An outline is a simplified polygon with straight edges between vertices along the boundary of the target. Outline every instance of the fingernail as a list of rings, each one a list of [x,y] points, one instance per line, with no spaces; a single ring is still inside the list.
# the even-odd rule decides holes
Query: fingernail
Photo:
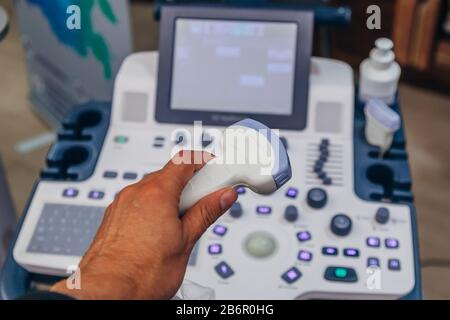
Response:
[[[222,194],[220,198],[220,205],[223,211],[228,210],[236,200],[237,198],[237,193],[233,189],[229,189]]]

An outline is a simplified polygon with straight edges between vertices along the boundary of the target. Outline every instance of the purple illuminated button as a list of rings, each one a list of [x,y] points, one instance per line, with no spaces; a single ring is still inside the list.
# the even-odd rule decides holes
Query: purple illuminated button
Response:
[[[98,200],[101,199],[104,197],[105,193],[101,191],[97,191],[93,190],[95,191],[91,191],[88,196],[91,200],[92,199]]]
[[[266,206],[262,205],[264,206],[257,206],[257,209],[256,210],[258,214],[270,214],[272,212],[272,208],[270,206]]]
[[[234,274],[234,273],[233,269],[225,262],[223,261],[221,262],[215,266],[215,270],[219,275],[221,277],[225,279],[228,278]]]
[[[213,255],[219,254],[222,253],[222,246],[219,244],[211,244],[213,245],[209,245],[208,250],[209,253]]]
[[[385,240],[385,244],[386,248],[392,249],[394,248],[398,248],[399,246],[399,241],[396,239],[392,238],[388,238],[386,239]]]
[[[291,187],[289,188],[288,188],[285,195],[290,198],[294,198],[295,199],[297,197],[298,193],[298,189]]]
[[[359,255],[359,250],[354,248],[345,248],[344,251],[344,255],[348,257],[358,257]]]
[[[240,194],[245,194],[246,192],[246,191],[245,187],[244,187],[240,186],[242,187],[237,187],[236,190],[237,193]]]
[[[63,191],[63,197],[73,198],[77,196],[79,192],[77,189],[73,188],[68,188]]]
[[[400,260],[396,259],[389,259],[388,262],[388,268],[389,270],[398,271],[401,269]]]
[[[302,231],[297,233],[297,239],[301,242],[307,241],[311,239],[311,235],[310,232],[306,231]]]
[[[370,247],[379,247],[380,245],[380,239],[377,237],[368,237],[366,241],[367,245]]]
[[[367,260],[367,266],[370,267],[372,266],[376,267],[380,267],[380,263],[378,258],[374,257],[369,257]]]
[[[296,267],[293,267],[288,270],[281,276],[283,280],[284,280],[289,284],[290,284],[296,281],[300,278],[302,274],[301,273]]]
[[[306,261],[311,261],[313,256],[313,254],[309,251],[304,250],[300,250],[297,257],[299,259],[297,260]]]
[[[335,256],[338,255],[338,249],[335,247],[323,247],[322,250],[322,254],[327,255]]]
[[[215,235],[223,236],[225,235],[227,231],[227,227],[226,227],[222,225],[216,225],[213,229],[213,233],[217,234]]]

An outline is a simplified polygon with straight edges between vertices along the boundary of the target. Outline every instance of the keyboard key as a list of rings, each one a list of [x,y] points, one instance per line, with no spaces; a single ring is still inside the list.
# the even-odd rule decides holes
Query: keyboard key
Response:
[[[359,250],[354,248],[345,248],[343,252],[344,252],[344,256],[351,257],[358,257],[359,255]]]
[[[323,247],[322,250],[322,254],[325,255],[334,256],[338,255],[338,249],[335,247]]]
[[[389,259],[388,262],[388,269],[394,271],[399,271],[401,268],[400,260],[396,259]]]

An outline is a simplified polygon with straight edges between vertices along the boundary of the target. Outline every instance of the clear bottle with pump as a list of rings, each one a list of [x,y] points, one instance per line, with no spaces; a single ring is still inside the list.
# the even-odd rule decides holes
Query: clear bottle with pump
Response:
[[[359,99],[364,102],[365,102],[373,98],[377,98],[390,105],[394,103],[401,71],[399,64],[395,60],[395,55],[393,51],[393,42],[387,38],[380,38],[375,41],[375,48],[371,50],[369,58],[365,59],[360,66],[359,93]]]

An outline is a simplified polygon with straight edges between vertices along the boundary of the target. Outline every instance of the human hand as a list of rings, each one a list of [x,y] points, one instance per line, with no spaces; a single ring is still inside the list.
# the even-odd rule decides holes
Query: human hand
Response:
[[[189,180],[212,156],[206,153],[200,155],[190,151],[182,151],[166,164],[164,168],[147,176],[139,182],[124,188],[106,210],[102,223],[90,247],[80,262],[81,289],[68,289],[64,280],[55,284],[50,290],[80,299],[168,299],[173,297],[182,283],[190,254],[196,242],[212,223],[231,207],[238,197],[234,188],[224,188],[205,197],[195,204],[183,217],[179,218],[179,206],[180,194]],[[189,157],[190,163],[194,163],[193,159],[204,158],[203,164],[180,164],[180,157]]]

